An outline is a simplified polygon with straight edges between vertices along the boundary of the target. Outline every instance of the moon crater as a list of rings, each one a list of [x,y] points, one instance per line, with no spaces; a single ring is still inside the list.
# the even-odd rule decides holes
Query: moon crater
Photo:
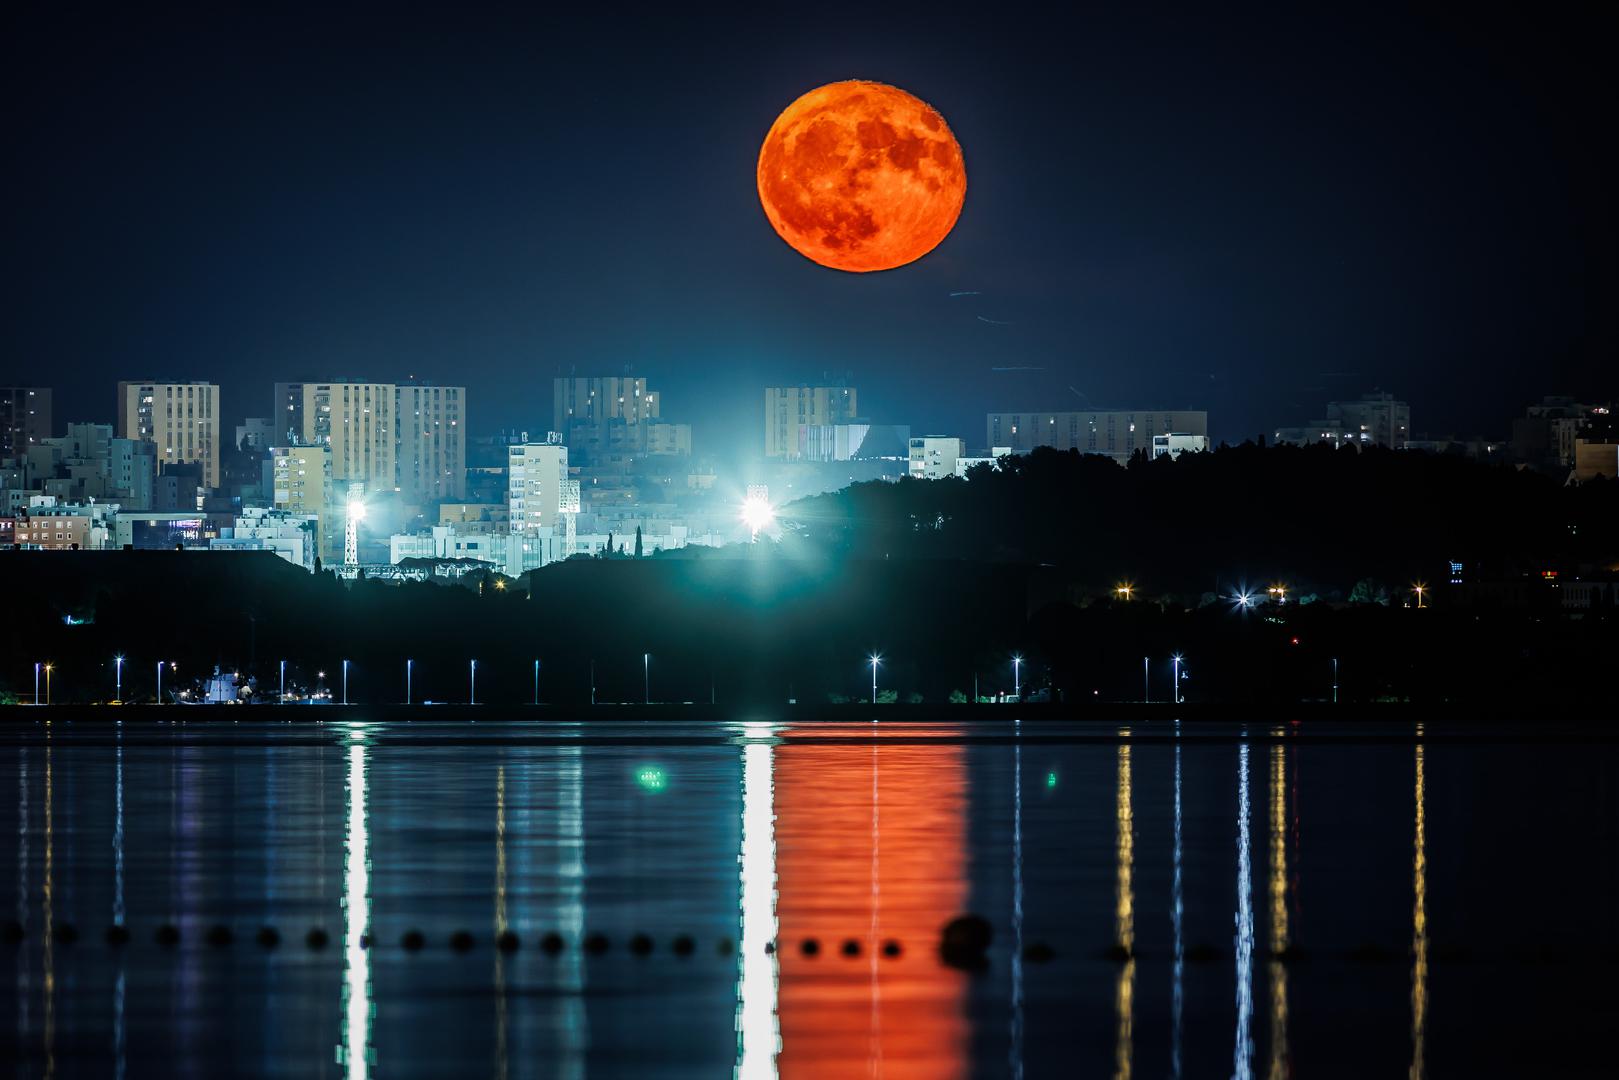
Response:
[[[847,81],[825,85],[798,98],[776,119],[761,148],[757,177],[762,207],[779,236],[801,254],[825,266],[856,273],[891,269],[919,259],[939,244],[955,226],[965,198],[966,181],[961,149],[942,117],[923,101],[896,87],[868,81]]]

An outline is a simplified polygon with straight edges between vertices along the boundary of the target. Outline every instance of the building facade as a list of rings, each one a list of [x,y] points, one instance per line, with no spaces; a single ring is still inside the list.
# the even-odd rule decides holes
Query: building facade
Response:
[[[407,384],[397,387],[396,416],[398,431],[397,470],[396,484],[408,504],[419,505],[466,498],[467,471],[465,410],[466,390],[462,387]]]
[[[957,476],[957,462],[966,456],[964,441],[956,437],[928,436],[909,439],[908,476],[919,479],[940,479]]]
[[[1138,450],[1150,453],[1154,436],[1174,433],[1207,436],[1207,413],[1203,411],[1112,410],[1075,412],[997,412],[987,414],[987,446],[1009,447],[1014,454],[1025,454],[1040,446],[1108,456],[1123,464]]]
[[[660,396],[647,388],[645,378],[623,377],[558,377],[553,380],[553,429],[566,435],[574,423],[604,424],[612,420],[621,420],[629,424],[636,424],[659,418]]]
[[[1181,453],[1192,452],[1206,452],[1209,448],[1209,441],[1206,435],[1196,435],[1185,433],[1172,433],[1152,436],[1151,457],[1155,459],[1166,456],[1172,459],[1178,458]]]
[[[118,385],[118,412],[117,435],[122,438],[139,439],[153,443],[159,467],[192,462],[201,466],[203,485],[216,488],[220,481],[220,409],[219,386],[204,382],[168,383],[152,381],[120,381]]]
[[[560,518],[562,484],[568,477],[568,447],[559,442],[513,445],[508,448],[509,506],[509,527],[512,535],[537,536],[541,528],[552,528]]]
[[[52,390],[44,387],[0,387],[0,459],[19,457],[32,445],[52,434]]]
[[[1356,401],[1329,402],[1327,408],[1328,426],[1336,423],[1343,434],[1344,441],[1362,446],[1373,445],[1396,449],[1405,449],[1411,433],[1409,405],[1387,393],[1366,394]]]
[[[857,389],[851,387],[795,386],[791,387],[769,387],[765,389],[765,457],[796,459],[804,457],[808,449],[804,444],[806,427],[847,424],[858,415]]]
[[[300,442],[330,449],[330,475],[333,482],[363,484],[367,492],[389,491],[397,487],[395,410],[396,392],[395,384],[344,382],[303,384],[303,432]]]

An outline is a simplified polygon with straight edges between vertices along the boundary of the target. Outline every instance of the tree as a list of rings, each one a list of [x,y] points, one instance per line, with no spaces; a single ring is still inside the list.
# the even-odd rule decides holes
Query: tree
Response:
[[[638,525],[636,528],[634,539],[634,557],[640,560],[643,556],[643,545],[642,528]]]

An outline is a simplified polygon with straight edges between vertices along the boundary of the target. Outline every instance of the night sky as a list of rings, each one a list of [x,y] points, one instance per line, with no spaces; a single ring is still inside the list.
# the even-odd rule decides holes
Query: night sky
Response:
[[[1565,12],[1555,26],[1418,15],[1125,17],[1083,14],[1063,23],[990,3],[963,18],[804,9],[795,17],[563,20],[531,14],[209,16],[5,14],[5,343],[0,379],[58,386],[57,421],[111,418],[118,377],[209,378],[223,383],[229,416],[268,414],[272,380],[336,376],[463,383],[471,388],[472,431],[548,427],[552,375],[638,373],[665,393],[665,416],[694,422],[698,452],[759,451],[763,385],[847,374],[870,417],[982,443],[986,408],[1206,407],[1214,437],[1234,440],[1323,414],[1326,400],[1384,387],[1411,400],[1416,431],[1498,434],[1540,394],[1612,395],[1619,333],[1619,170],[1611,127],[1618,103],[1609,28]],[[761,139],[778,112],[806,89],[844,77],[893,82],[942,112],[966,153],[968,199],[956,231],[921,263],[871,276],[814,266],[775,237],[758,204],[753,173]]]

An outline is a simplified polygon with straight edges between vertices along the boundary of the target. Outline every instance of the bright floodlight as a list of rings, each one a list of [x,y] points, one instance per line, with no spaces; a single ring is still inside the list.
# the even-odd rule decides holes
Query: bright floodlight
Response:
[[[357,500],[353,500],[347,503],[347,515],[350,520],[359,521],[364,520],[366,513],[364,503]]]
[[[742,504],[740,518],[754,535],[768,526],[775,519],[775,513],[767,500],[756,496],[749,496]]]

